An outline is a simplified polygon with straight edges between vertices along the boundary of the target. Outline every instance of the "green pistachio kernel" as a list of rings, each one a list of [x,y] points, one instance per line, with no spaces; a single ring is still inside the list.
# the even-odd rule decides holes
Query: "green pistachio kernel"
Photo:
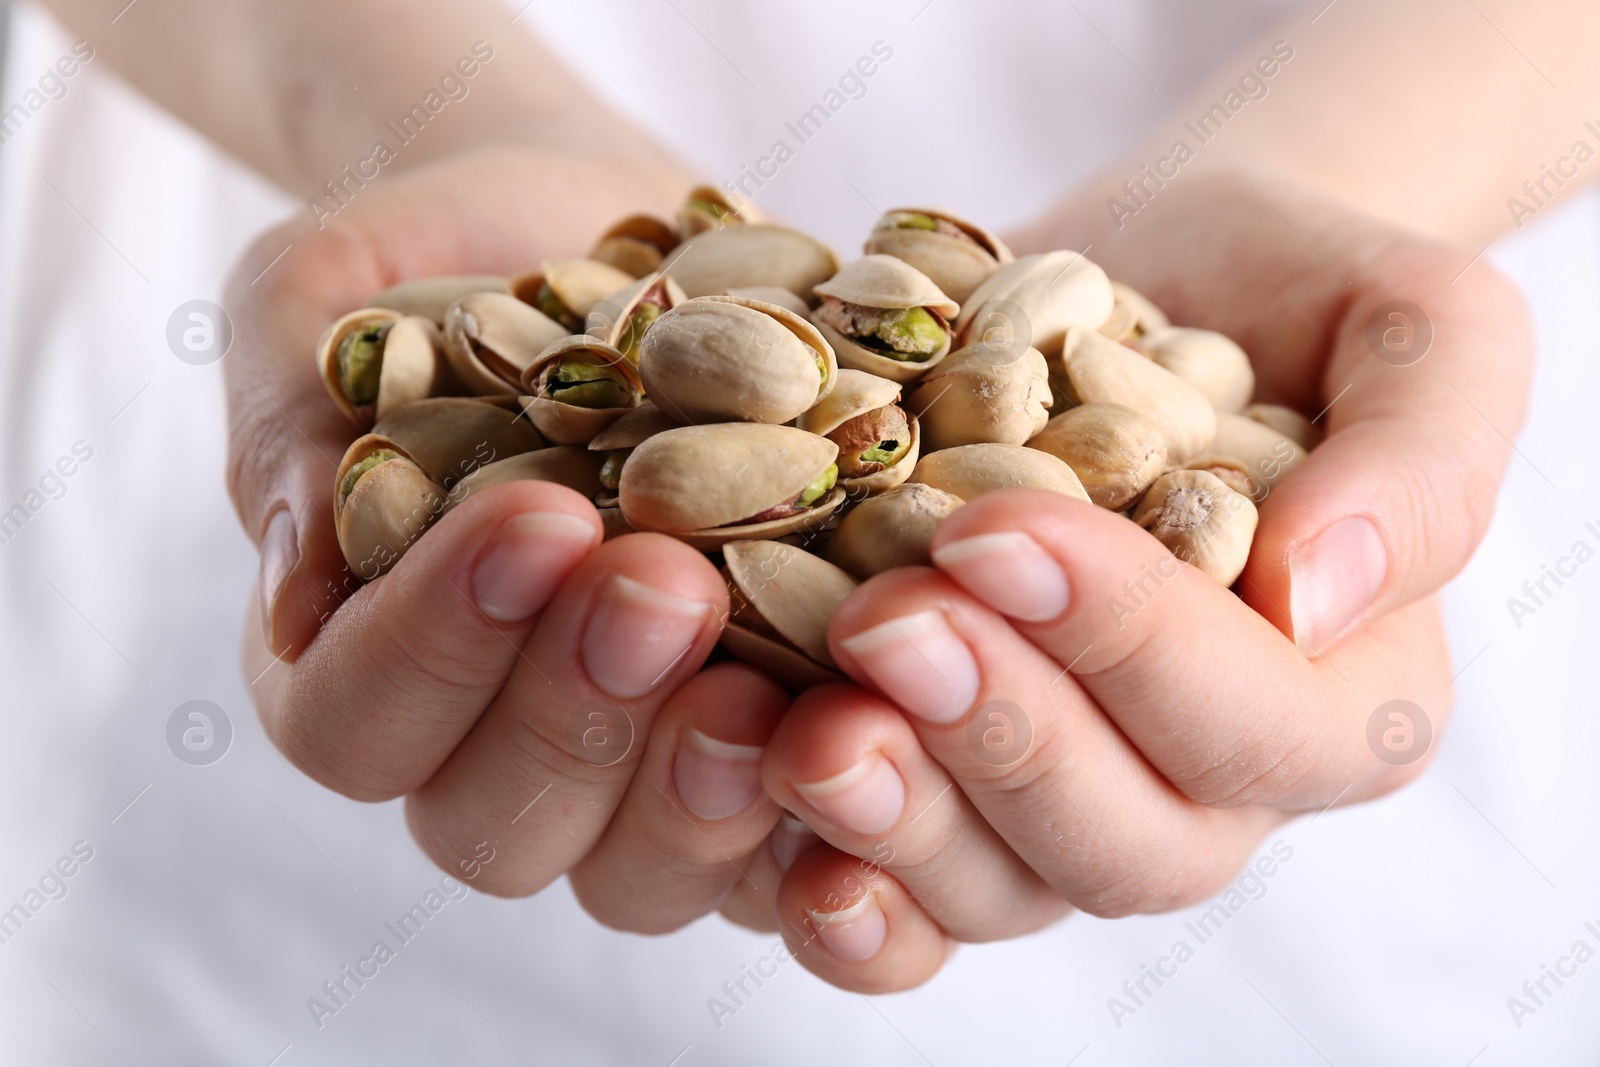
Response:
[[[707,199],[690,199],[687,206],[692,209],[696,209],[711,215],[720,222],[725,222],[733,216],[734,212],[718,202]]]
[[[639,358],[639,349],[646,331],[664,311],[660,305],[650,301],[644,301],[639,304],[630,318],[620,339],[618,347],[631,362],[637,365]]]
[[[876,338],[888,347],[887,356],[901,361],[922,362],[937,352],[947,339],[946,328],[924,307],[915,307],[887,314],[876,330]]]
[[[831,465],[801,492],[795,503],[800,507],[809,507],[815,503],[833,489],[837,479],[838,469],[836,463]]]
[[[936,231],[938,225],[937,220],[927,214],[914,213],[901,216],[894,221],[894,228],[905,230]]]
[[[594,409],[627,407],[633,395],[621,375],[616,369],[575,359],[566,359],[546,378],[546,397],[573,406]]]
[[[622,469],[633,449],[621,449],[608,452],[599,473],[600,484],[606,489],[615,491],[619,488]]]
[[[358,482],[369,472],[384,462],[400,458],[396,451],[379,448],[349,470],[340,484],[339,493],[341,503],[349,497]]]
[[[876,446],[860,453],[859,462],[863,464],[874,463],[882,464],[886,468],[894,465],[905,455],[909,448],[909,441],[883,440]]]
[[[577,317],[560,299],[548,282],[541,284],[535,296],[535,307],[541,312],[567,329],[575,331],[580,324]]]
[[[363,324],[350,332],[341,340],[337,355],[338,371],[341,390],[354,406],[362,406],[374,403],[378,396],[383,354],[387,335],[392,326],[392,322],[375,320]]]

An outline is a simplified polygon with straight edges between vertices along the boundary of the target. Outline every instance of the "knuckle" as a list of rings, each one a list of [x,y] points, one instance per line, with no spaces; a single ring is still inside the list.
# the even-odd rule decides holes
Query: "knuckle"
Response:
[[[1318,746],[1305,736],[1288,736],[1288,727],[1269,733],[1216,759],[1207,761],[1190,772],[1171,776],[1172,783],[1190,800],[1207,807],[1221,809],[1276,804],[1299,791],[1320,763],[1321,752]]]

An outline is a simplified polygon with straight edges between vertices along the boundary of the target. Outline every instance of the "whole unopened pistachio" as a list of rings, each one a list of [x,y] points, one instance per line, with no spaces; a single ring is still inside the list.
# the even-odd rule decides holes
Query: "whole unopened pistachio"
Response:
[[[972,444],[988,442],[1021,445],[1041,431],[1049,419],[1048,409],[1052,404],[1047,366],[1043,355],[1031,347],[981,344],[964,348],[950,355],[923,378],[907,399],[907,406],[918,414],[925,446],[929,452]]]
[[[512,295],[533,306],[569,333],[583,332],[589,312],[609,296],[629,287],[636,279],[617,268],[592,259],[545,261],[538,269],[513,276],[507,284]]]
[[[482,466],[544,447],[544,441],[524,415],[520,405],[511,397],[497,399],[448,397],[415,401],[398,408],[378,420],[372,431],[402,446],[435,482],[447,489]]]
[[[1292,440],[1269,427],[1245,416],[1218,413],[1216,436],[1208,452],[1212,455],[1237,459],[1268,489],[1274,488],[1304,461],[1307,453]]]
[[[1091,500],[1072,468],[1054,456],[1036,449],[999,443],[980,443],[931,452],[921,459],[911,476],[911,482],[929,485],[968,501],[988,492],[1010,488],[1028,488],[1052,491],[1087,502]]]
[[[962,506],[964,502],[960,497],[921,483],[908,482],[861,502],[845,517],[829,542],[825,558],[861,580],[895,567],[929,565],[931,542],[940,522]]]
[[[1242,348],[1223,334],[1208,330],[1179,327],[1168,327],[1145,336],[1139,343],[1140,349],[1155,362],[1195,387],[1220,412],[1241,412],[1249,402],[1255,388],[1255,376],[1250,361]]]
[[[1198,390],[1151,360],[1091,329],[1076,327],[1068,330],[1059,362],[1061,387],[1073,404],[1116,403],[1142,412],[1160,426],[1167,445],[1168,462],[1183,463],[1209,449],[1216,432],[1218,416],[1209,401]]]
[[[885,212],[863,246],[866,254],[886,254],[902,260],[933,280],[950,300],[961,303],[1000,266],[1013,261],[1014,255],[999,237],[957,216],[937,209],[899,208]]]
[[[530,305],[506,293],[481,292],[468,295],[450,307],[446,314],[444,329],[445,353],[458,377],[471,392],[485,396],[518,394],[521,374],[549,346],[569,334],[566,329]]]
[[[975,290],[963,305],[954,327],[964,344],[980,342],[1029,345],[1047,354],[1058,350],[1066,331],[1073,326],[1096,330],[1111,314],[1115,302],[1110,282],[1102,269],[1076,252],[1063,251],[1026,256],[999,268]]]
[[[316,351],[320,373],[332,399],[358,428],[369,429],[374,421],[403,404],[460,389],[443,353],[441,332],[430,319],[377,308],[352,312],[335,321],[323,334]]]
[[[1077,474],[1092,503],[1116,511],[1124,510],[1140,498],[1166,467],[1166,441],[1159,425],[1145,414],[1119,404],[1089,403],[1072,409],[1052,419],[1041,433],[1027,442],[1028,446],[1048,453],[1065,462]]]
[[[666,257],[679,243],[679,235],[671,225],[652,215],[641,214],[624,217],[605,231],[590,254],[590,259],[616,268],[636,278],[658,272]]]
[[[367,308],[383,308],[404,314],[426,317],[442,328],[448,308],[467,296],[480,292],[509,293],[508,278],[503,275],[452,275],[415,279],[399,283],[375,295],[367,304]]]
[[[906,480],[920,455],[920,433],[917,418],[911,417],[899,406],[900,390],[898,384],[861,371],[841,369],[834,390],[796,421],[799,428],[830,438],[839,448],[838,466],[841,486],[853,491],[880,492]]]
[[[785,289],[810,302],[815,286],[833,276],[838,270],[838,258],[828,246],[803,233],[777,225],[753,223],[706,230],[686,239],[667,259],[662,268],[675,278],[689,298],[720,294],[736,288],[772,286]]]
[[[814,291],[823,300],[811,317],[845,366],[904,383],[923,375],[950,352],[953,334],[947,322],[959,312],[959,305],[947,298],[934,282],[903,261],[887,255],[870,255],[851,263]]]
[[[839,680],[828,645],[827,632],[833,613],[856,587],[856,581],[842,569],[795,546],[776,541],[754,540],[731,542],[724,547],[731,610],[721,643],[729,652],[757,666],[792,688],[803,688],[829,680]]]
[[[1141,293],[1126,284],[1113,281],[1112,286],[1114,301],[1111,315],[1099,328],[1099,332],[1116,341],[1136,344],[1147,335],[1170,327],[1170,322],[1164,312]]]
[[[1256,403],[1248,406],[1244,411],[1244,415],[1267,426],[1293,441],[1302,448],[1309,451],[1317,446],[1323,438],[1323,430],[1297,410],[1283,405]]]
[[[351,443],[338,469],[335,484],[335,529],[340,548],[351,570],[368,582],[388,572],[447,507],[445,491],[430,478],[402,447],[380,435],[368,434]]]
[[[1134,512],[1133,518],[1179,558],[1226,586],[1232,586],[1247,562],[1258,521],[1258,511],[1248,497],[1234,491],[1216,477],[1206,472],[1183,470],[1164,475],[1154,483]]]

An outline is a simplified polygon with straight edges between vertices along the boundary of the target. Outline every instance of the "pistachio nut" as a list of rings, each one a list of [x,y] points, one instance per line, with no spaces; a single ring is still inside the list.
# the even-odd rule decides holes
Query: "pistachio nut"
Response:
[[[402,446],[435,482],[447,489],[482,466],[544,447],[544,442],[513,398],[489,399],[451,397],[420,400],[401,406],[378,420],[372,431]]]
[[[952,333],[948,322],[959,312],[959,305],[948,299],[932,280],[905,262],[889,255],[873,254],[852,262],[815,290],[822,302],[811,316],[843,366],[872,373],[899,383],[917,379],[945,358],[952,348]]]
[[[751,422],[788,423],[833,390],[837,368],[832,350],[809,322],[778,306],[746,299],[716,296],[693,299],[662,315],[647,333],[641,346],[639,370],[645,389],[658,406],[670,416],[686,423]]]
[[[612,294],[592,307],[587,316],[587,334],[620,350],[635,367],[638,363],[639,351],[644,335],[659,317],[687,299],[678,284],[664,273],[647,275],[616,293]]]
[[[862,502],[847,514],[828,544],[825,559],[861,580],[895,567],[931,565],[929,550],[936,530],[943,520],[963,505],[962,498],[925,484],[907,482]]]
[[[668,429],[678,428],[682,424],[664,414],[652,401],[645,400],[638,406],[625,412],[619,419],[603,430],[590,441],[588,446],[591,450],[610,451],[635,447],[649,437]]]
[[[677,214],[678,227],[686,239],[704,232],[738,224],[759,223],[763,221],[761,214],[748,199],[736,192],[709,185],[698,185],[691,188]]]
[[[964,445],[988,442],[1020,445],[1036,435],[1046,426],[1052,404],[1048,370],[1044,357],[1032,347],[979,344],[956,351],[925,376],[907,398],[907,406],[917,414],[929,453]]]
[[[1071,467],[1094,504],[1115,511],[1122,511],[1137,501],[1166,468],[1166,441],[1159,425],[1149,416],[1122,405],[1106,403],[1083,404],[1051,419],[1043,431],[1027,442],[1027,446],[1051,454]]]
[[[635,532],[627,523],[623,517],[619,507],[614,506],[598,507],[598,512],[602,526],[602,539],[606,541]]]
[[[1183,469],[1206,472],[1218,478],[1231,489],[1248,497],[1257,504],[1264,500],[1269,491],[1268,487],[1256,477],[1250,467],[1242,461],[1226,456],[1205,456],[1193,460]]]
[[[1309,451],[1319,445],[1323,436],[1322,429],[1297,410],[1283,405],[1256,403],[1244,409],[1243,414],[1289,438],[1302,448]]]
[[[978,443],[932,452],[922,458],[911,475],[910,482],[929,485],[967,501],[991,491],[1010,488],[1028,488],[1052,491],[1087,502],[1091,499],[1073,469],[1055,456],[1032,448],[998,443]]]
[[[809,303],[815,286],[833,276],[838,270],[838,258],[828,246],[801,232],[773,224],[748,224],[704,231],[684,241],[662,266],[678,281],[689,298],[719,294],[735,288],[772,286],[788,290]]]
[[[1185,381],[1136,352],[1088,328],[1074,327],[1067,332],[1059,362],[1052,369],[1052,377],[1072,404],[1113,403],[1129,407],[1148,415],[1160,426],[1166,440],[1168,463],[1181,464],[1209,449],[1216,433],[1218,416],[1207,398]]]
[[[511,294],[482,292],[470,294],[451,306],[446,314],[444,329],[445,353],[457,376],[470,392],[480,396],[517,395],[522,372],[551,345],[569,334],[565,328]]]
[[[389,309],[373,308],[352,312],[335,321],[322,335],[317,350],[318,367],[326,388],[338,407],[358,428],[369,429],[377,419],[403,404],[459,389],[455,377],[443,355],[440,329],[428,318],[404,315]]]
[[[575,259],[543,262],[538,269],[513,276],[508,280],[508,289],[513,296],[534,307],[569,333],[583,332],[589,311],[609,296],[632,285],[636,279],[615,267],[593,260]]]
[[[1139,349],[1153,361],[1194,386],[1220,412],[1238,413],[1249,403],[1255,388],[1255,375],[1248,357],[1242,348],[1223,334],[1208,330],[1179,327],[1170,327],[1145,335],[1139,342]]]
[[[999,267],[1015,260],[1010,250],[999,237],[957,216],[937,209],[899,208],[886,212],[869,235],[864,247],[865,254],[886,254],[902,260],[937,283],[946,296],[959,304],[965,303],[973,291]]]
[[[1266,425],[1241,415],[1218,413],[1215,439],[1207,452],[1211,455],[1236,459],[1246,466],[1268,489],[1274,488],[1305,460],[1306,452],[1292,440]]]
[[[1258,521],[1258,510],[1248,497],[1233,490],[1215,476],[1203,471],[1182,470],[1163,475],[1151,487],[1135,510],[1132,518],[1152,534],[1179,559],[1189,563],[1224,586],[1232,586],[1246,565]]]
[[[653,215],[639,214],[623,218],[605,231],[590,254],[590,259],[616,268],[633,277],[640,278],[659,271],[666,256],[679,244],[679,235],[671,225]]]
[[[442,328],[448,308],[465,297],[478,292],[508,292],[508,278],[503,275],[453,275],[408,280],[397,284],[379,293],[368,302],[367,307],[390,309],[405,315],[417,315],[431,320]]]
[[[479,468],[459,482],[449,493],[448,508],[458,506],[473,494],[493,486],[514,481],[545,481],[563,485],[591,499],[601,491],[599,476],[605,455],[578,446],[555,446],[502,459]]]
[[[802,689],[821,682],[842,680],[835,671],[827,639],[829,623],[834,612],[856,587],[856,581],[840,568],[795,546],[775,541],[753,540],[728,543],[723,550],[730,597],[730,614],[720,643],[728,652],[760,668],[791,688]]]
[[[1096,331],[1112,312],[1114,299],[1110,281],[1102,269],[1077,252],[1060,251],[1026,256],[999,268],[970,295],[955,323],[956,334],[966,345],[980,342],[1030,345],[1044,353],[1057,352],[1068,329],[1077,325]]]
[[[366,434],[351,444],[341,461],[335,482],[335,532],[345,560],[354,573],[367,582],[387,573],[447,507],[445,491],[431,479],[401,446],[377,434]]]
[[[806,302],[790,290],[775,286],[750,286],[730,288],[723,295],[739,298],[755,300],[783,307],[804,318],[810,315],[810,307]]]
[[[793,427],[755,423],[725,423],[672,429],[651,436],[636,447],[622,468],[619,487],[620,505],[627,521],[634,529],[667,532],[696,547],[717,547],[731,540],[775,539],[789,533],[813,531],[821,526],[844,499],[844,491],[836,486],[838,448],[832,441]]]
[[[1111,314],[1098,331],[1113,340],[1135,344],[1146,335],[1168,328],[1171,324],[1164,312],[1141,293],[1126,284],[1112,281],[1112,289],[1114,302]]]
[[[588,444],[597,434],[640,403],[642,390],[636,369],[619,350],[584,334],[563,338],[548,348],[522,373],[523,405],[531,421],[545,438],[557,444]]]
[[[842,369],[832,392],[797,420],[797,427],[826,437],[840,447],[838,462],[840,485],[853,493],[883,491],[906,480],[918,460],[921,442],[918,420],[899,407],[900,389],[896,383],[861,371]]]

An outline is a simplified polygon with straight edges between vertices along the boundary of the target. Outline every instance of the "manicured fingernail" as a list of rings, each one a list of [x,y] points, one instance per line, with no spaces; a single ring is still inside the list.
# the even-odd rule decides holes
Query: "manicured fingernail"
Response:
[[[702,820],[711,821],[721,820],[745,810],[761,793],[760,766],[763,747],[733,744],[712,738],[691,727],[685,731],[674,762],[674,782],[680,798],[691,813]]]
[[[1000,532],[981,535],[948,543],[932,553],[933,562],[976,597],[1001,614],[1027,622],[1043,622],[1056,618],[1065,611],[1069,600],[1069,588],[1063,569],[1031,536],[1018,532]]]
[[[892,764],[880,754],[874,754],[837,775],[819,782],[794,784],[795,790],[822,814],[846,829],[859,834],[874,834],[886,830],[897,822],[904,808],[906,791],[903,780]]]
[[[882,691],[903,708],[933,723],[950,723],[960,718],[972,706],[979,688],[978,666],[968,646],[952,631],[940,611],[927,611],[891,620],[841,641],[842,646]]]
[[[1294,549],[1289,558],[1291,615],[1298,644],[1306,654],[1316,655],[1337,640],[1369,608],[1386,579],[1388,560],[1384,542],[1372,522],[1365,517],[1354,516],[1336,522],[1309,542]]]
[[[773,858],[781,870],[787,871],[798,857],[820,839],[804,822],[785,811],[770,834],[769,842]]]
[[[574,515],[558,512],[536,512],[512,516],[503,522],[477,560],[470,579],[474,598],[483,614],[498,622],[522,621],[542,609],[571,570],[595,545],[599,539],[593,525]]]
[[[269,649],[275,654],[282,651],[277,645],[274,630],[274,613],[279,594],[288,576],[298,564],[300,557],[294,516],[286,506],[274,512],[264,532],[261,543],[258,599],[260,603],[262,631]]]
[[[882,948],[887,932],[887,920],[873,893],[869,892],[864,898],[848,908],[835,912],[809,911],[810,915],[817,928],[819,939],[832,954],[847,962],[860,962],[869,959]]]
[[[699,636],[711,611],[710,605],[669,594],[622,575],[613,575],[602,590],[581,644],[586,671],[597,686],[615,698],[631,698],[647,694],[684,657]]]

